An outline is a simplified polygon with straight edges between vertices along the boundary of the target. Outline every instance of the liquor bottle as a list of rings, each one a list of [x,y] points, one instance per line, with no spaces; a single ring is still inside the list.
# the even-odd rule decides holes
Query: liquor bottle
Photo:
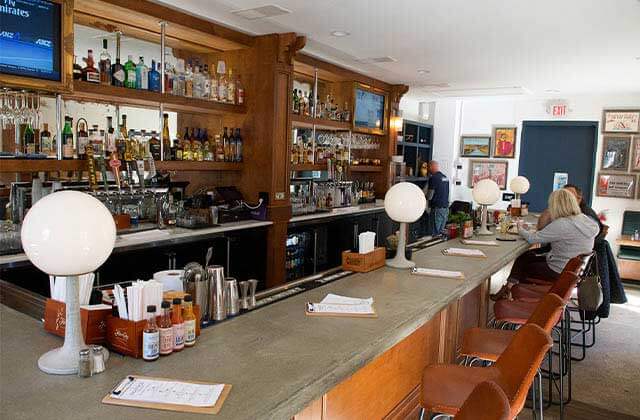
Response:
[[[74,80],[82,80],[82,68],[77,62],[77,56],[74,55],[73,72],[72,70]]]
[[[202,144],[197,137],[192,140],[191,144],[193,159],[191,160],[198,161],[203,161],[204,155],[203,157]]]
[[[125,76],[125,87],[135,89],[136,87],[136,66],[132,59],[132,55],[128,55],[128,61],[124,64]]]
[[[171,143],[168,118],[169,117],[167,113],[163,113],[163,127],[162,138],[164,153],[163,159],[169,160],[171,156]]]
[[[40,133],[40,152],[50,157],[56,155],[56,151],[52,143],[52,139],[51,134],[48,129],[48,123],[43,123],[43,129]]]
[[[202,148],[204,156],[204,160],[207,161],[213,161],[214,159],[214,153],[212,145],[208,138],[205,138],[205,139],[202,144]]]
[[[225,157],[224,150],[224,148],[221,136],[217,133],[214,137],[215,143],[215,160],[219,162],[223,162]]]
[[[196,342],[196,318],[193,311],[193,300],[191,295],[188,294],[184,296],[183,314],[184,324],[184,345],[188,347],[194,346]]]
[[[238,162],[242,162],[243,160],[243,140],[241,136],[240,129],[241,128],[236,128],[235,136],[236,148],[236,157],[235,161]]]
[[[87,55],[87,57],[83,59],[86,63],[86,67],[82,69],[82,80],[93,83],[100,83],[100,74],[98,69],[93,65],[95,64],[93,56],[93,51],[89,48]]]
[[[118,132],[116,140],[116,151],[118,155],[119,156],[123,158],[124,158],[126,152],[127,146],[127,138],[125,133],[122,129],[122,126],[121,128]]]
[[[173,352],[174,342],[175,342],[170,314],[170,308],[171,306],[169,301],[164,300],[161,304],[162,312],[158,325],[159,335],[159,355],[168,355]]]
[[[298,90],[296,89],[294,89],[293,94],[293,113],[295,114],[299,114],[299,108],[300,104],[298,94]]]
[[[236,100],[236,85],[234,76],[231,68],[229,68],[228,82],[227,91],[227,102],[230,103],[235,104]]]
[[[189,97],[193,97],[193,69],[192,71],[191,63],[189,62],[185,70],[184,77],[184,96]]]
[[[244,104],[245,98],[245,93],[243,85],[241,81],[241,79],[240,75],[237,76],[236,85],[236,102],[239,106],[240,105]]]
[[[113,120],[111,116],[107,116],[107,128],[105,136],[105,156],[107,156],[111,153],[116,150],[115,137],[114,127],[112,122]]]
[[[223,102],[227,102],[227,93],[228,83],[226,75],[226,65],[224,61],[220,60],[217,65],[218,83],[218,101]]]
[[[191,141],[189,140],[185,140],[184,137],[181,143],[182,147],[182,160],[190,161],[193,160],[193,156],[191,148]]]
[[[63,159],[74,159],[74,146],[72,126],[72,118],[66,115],[65,119],[65,123],[62,134]]]
[[[149,89],[148,68],[144,62],[143,56],[139,56],[139,61],[135,67],[136,81],[136,89],[147,90]]]
[[[155,132],[154,133],[153,131],[150,139],[148,143],[149,145],[149,152],[153,158],[154,160],[159,161],[161,157],[161,144]]]
[[[34,132],[30,122],[28,122],[24,131],[23,140],[24,154],[33,154],[37,153],[37,145]]]
[[[174,344],[173,351],[180,352],[184,347],[185,329],[184,320],[182,314],[182,300],[179,298],[174,298],[172,303],[171,320],[173,330],[174,340]]]
[[[107,39],[103,39],[103,50],[100,55],[99,67],[100,75],[100,82],[103,84],[112,85],[112,74],[111,57],[108,52],[107,45]]]
[[[235,135],[234,128],[231,128],[229,132],[229,146],[230,144],[229,153],[229,161],[231,162],[235,162],[236,157],[237,145]]]
[[[168,61],[168,56],[170,56],[170,52],[165,52],[165,70],[164,74],[165,82],[165,93],[175,94],[174,90],[175,72],[175,68],[169,60]],[[158,72],[160,69],[160,63],[158,63]]]
[[[203,87],[204,81],[198,65],[195,65],[193,72],[193,98],[203,98]]]
[[[209,99],[213,101],[219,101],[219,81],[217,71],[212,68],[212,70],[210,74],[210,94]]]
[[[86,156],[86,147],[89,143],[89,138],[87,128],[88,122],[83,118],[79,118],[76,124],[77,154],[79,159],[84,159]]]
[[[205,99],[209,99],[211,94],[211,77],[209,73],[208,65],[206,64],[205,63],[203,68],[202,75],[202,98]]]
[[[311,164],[313,164],[314,158],[313,153],[313,149],[310,143],[307,149],[307,150],[307,152],[306,163]]]
[[[143,341],[142,345],[143,353],[143,360],[148,361],[154,361],[158,359],[160,355],[160,335],[156,320],[156,305],[147,305],[147,314],[145,327],[143,331]]]
[[[148,86],[150,91],[159,92],[161,91],[161,77],[160,73],[156,68],[156,64],[155,60],[152,60],[151,67],[148,74]]]
[[[103,155],[104,149],[104,130],[101,137],[99,127],[97,124],[94,124],[89,132],[89,143],[92,147],[95,156]]]
[[[112,66],[111,71],[112,85],[118,87],[125,87],[126,75],[125,69],[120,60],[120,48],[119,35],[116,42],[116,55],[115,62]]]
[[[223,149],[224,153],[224,161],[230,161],[229,156],[230,158],[230,143],[228,133],[228,128],[224,127],[222,138]]]
[[[176,139],[175,142],[176,151],[175,154],[175,159],[178,160],[184,160],[184,156],[183,152],[184,150],[182,142],[180,139]]]
[[[173,94],[179,96],[185,96],[185,64],[183,59],[178,59],[176,64],[175,71],[176,73],[174,81],[174,90]]]
[[[187,127],[185,127],[185,132],[183,136],[183,141],[189,141],[189,143],[191,139],[189,133],[189,128]]]

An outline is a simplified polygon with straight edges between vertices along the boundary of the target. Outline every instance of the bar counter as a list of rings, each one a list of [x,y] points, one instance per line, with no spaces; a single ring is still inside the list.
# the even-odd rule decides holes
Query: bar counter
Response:
[[[289,224],[293,226],[301,224],[304,222],[318,222],[334,218],[352,216],[364,214],[380,212],[384,211],[384,200],[376,200],[376,203],[364,204],[353,206],[333,209],[327,212],[321,212],[310,214],[294,216],[290,219]]]
[[[229,383],[234,387],[216,419],[290,419],[334,389],[353,379],[355,373],[377,365],[375,359],[408,341],[427,324],[445,325],[439,313],[485,283],[487,279],[527,249],[529,244],[519,239],[513,242],[500,242],[498,247],[482,247],[488,258],[482,259],[445,256],[440,251],[449,246],[465,247],[456,239],[414,253],[413,260],[422,267],[464,271],[466,279],[460,280],[414,276],[406,270],[382,268],[370,273],[352,275],[203,330],[195,347],[150,363],[111,353],[106,372],[87,379],[49,375],[39,372],[37,361],[41,354],[62,344],[62,340],[45,332],[40,322],[5,307],[0,309],[0,372],[0,416],[14,419],[58,418],[73,419],[111,419],[115,418],[172,419],[179,415],[171,412],[104,405],[100,402],[116,383],[129,374]],[[378,319],[307,317],[304,313],[305,301],[319,301],[329,292],[356,297],[373,297]],[[375,389],[381,399],[390,389]],[[365,400],[358,404],[376,405],[375,401]],[[442,338],[436,336],[433,341],[443,343]],[[439,330],[441,337],[446,330]]]

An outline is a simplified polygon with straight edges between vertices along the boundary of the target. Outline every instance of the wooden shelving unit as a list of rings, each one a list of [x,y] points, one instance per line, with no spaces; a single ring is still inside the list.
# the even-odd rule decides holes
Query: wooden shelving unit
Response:
[[[382,166],[372,165],[350,165],[348,169],[352,172],[358,172],[375,173],[382,172]]]
[[[42,172],[75,171],[86,170],[86,161],[77,159],[71,160],[41,159],[22,159],[4,158],[0,160],[0,173],[19,173]]]
[[[158,108],[162,103],[166,111],[179,111],[191,113],[217,114],[228,113],[234,113],[241,114],[246,113],[246,106],[222,103],[194,98],[182,97],[145,90],[141,90],[91,83],[75,80],[73,93],[64,96],[67,100],[87,101],[152,108]]]
[[[327,165],[325,164],[294,164],[290,167],[292,171],[322,171],[327,170]]]
[[[350,122],[336,121],[318,118],[314,118],[296,114],[291,114],[292,125],[295,127],[300,127],[311,128],[315,125],[316,129],[327,130],[341,130],[348,131],[352,129],[352,123]]]
[[[222,162],[200,161],[156,161],[155,165],[158,170],[192,171],[241,171],[243,167],[243,163],[239,162]]]

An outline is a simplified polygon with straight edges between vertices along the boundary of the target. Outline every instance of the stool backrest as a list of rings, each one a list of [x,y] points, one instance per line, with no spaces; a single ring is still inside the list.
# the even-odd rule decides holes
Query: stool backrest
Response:
[[[509,345],[495,363],[495,367],[500,371],[500,380],[499,384],[508,397],[511,410],[511,418],[516,417],[523,407],[530,387],[545,355],[552,346],[553,342],[549,334],[544,331],[540,326],[533,324],[526,324],[517,331]]]
[[[510,408],[508,399],[503,390],[495,383],[491,381],[486,381],[477,385],[462,406],[459,412],[454,418],[456,420],[510,420]]]
[[[565,303],[562,298],[554,293],[547,293],[538,304],[527,322],[533,324],[540,326],[543,330],[549,334],[551,334],[552,329],[559,321],[563,311]]]
[[[579,274],[584,263],[583,256],[578,256],[571,258],[566,264],[563,270],[563,272],[572,272],[576,274]]]
[[[564,272],[560,276],[555,282],[549,291],[549,292],[557,295],[563,299],[566,303],[570,298],[573,290],[576,286],[579,280],[578,275],[572,272]]]

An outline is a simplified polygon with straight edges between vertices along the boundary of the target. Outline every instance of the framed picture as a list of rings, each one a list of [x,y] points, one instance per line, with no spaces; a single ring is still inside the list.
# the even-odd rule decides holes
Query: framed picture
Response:
[[[491,179],[497,183],[501,190],[506,190],[507,185],[508,165],[508,161],[477,160],[470,160],[469,177],[469,188],[473,188],[477,182],[486,179]]]
[[[629,156],[631,137],[619,136],[605,136],[603,139],[603,151],[601,165],[601,170],[612,171],[627,171],[629,167],[630,156]]]
[[[635,195],[636,183],[636,175],[626,174],[604,174],[600,173],[598,176],[598,181],[596,195],[604,197],[615,197],[633,199]]]
[[[516,144],[517,127],[504,127],[494,126],[493,131],[493,157],[502,158],[514,158],[515,154]]]
[[[617,133],[636,134],[640,134],[640,110],[603,110],[602,133]]]
[[[460,151],[460,157],[490,158],[491,146],[491,136],[469,136],[463,135],[460,139],[461,146]]]
[[[631,171],[640,171],[640,136],[635,136],[633,139],[631,157]]]

